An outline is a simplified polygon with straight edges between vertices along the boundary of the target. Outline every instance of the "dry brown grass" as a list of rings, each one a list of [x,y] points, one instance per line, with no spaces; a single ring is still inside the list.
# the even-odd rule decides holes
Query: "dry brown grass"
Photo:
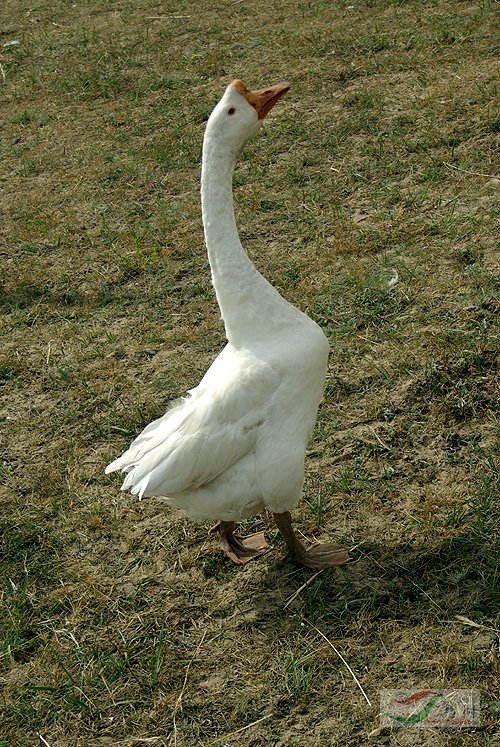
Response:
[[[497,113],[493,2],[234,2],[47,3],[4,3],[0,56],[3,74],[0,304],[1,444],[1,747],[56,747],[361,745],[377,724],[379,690],[384,687],[478,687],[482,696],[482,727],[473,734],[405,729],[379,738],[390,745],[493,745],[499,717],[497,391],[495,387],[498,252],[495,231]],[[224,342],[203,246],[198,193],[200,146],[205,119],[227,82],[238,75],[254,86],[289,78],[293,89],[243,155],[234,187],[242,239],[258,266],[288,299],[318,319],[332,341],[331,369],[308,459],[306,493],[295,520],[306,536],[335,537],[356,550],[352,566],[314,576],[290,565],[266,515],[246,523],[249,529],[265,529],[275,546],[268,555],[242,569],[230,566],[207,537],[205,529],[157,506],[118,494],[118,480],[105,478],[102,469],[169,401],[195,384]],[[369,706],[352,675],[322,635],[343,655],[373,705]],[[386,289],[395,268],[400,283]]]

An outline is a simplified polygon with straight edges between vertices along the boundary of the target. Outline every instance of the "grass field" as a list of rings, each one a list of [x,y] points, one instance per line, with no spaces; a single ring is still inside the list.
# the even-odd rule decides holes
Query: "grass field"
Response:
[[[495,148],[499,127],[495,3],[452,0],[378,0],[202,2],[5,0],[0,25],[1,164],[0,279],[1,346],[0,747],[163,747],[323,747],[374,744],[464,747],[494,744],[500,730],[498,403],[498,167]],[[288,79],[293,86],[244,153],[235,176],[235,202],[242,241],[259,269],[293,303],[320,322],[331,343],[330,368],[318,422],[308,453],[305,496],[294,518],[306,538],[335,539],[351,549],[354,564],[316,575],[291,565],[268,515],[254,517],[244,528],[266,530],[273,551],[242,569],[228,563],[201,527],[154,502],[119,493],[119,476],[104,477],[104,468],[169,401],[194,386],[225,342],[204,249],[199,203],[200,151],[205,120],[226,86],[236,76],[254,88]],[[481,689],[482,723],[477,731],[403,729],[368,739],[377,726],[380,688],[458,688]]]

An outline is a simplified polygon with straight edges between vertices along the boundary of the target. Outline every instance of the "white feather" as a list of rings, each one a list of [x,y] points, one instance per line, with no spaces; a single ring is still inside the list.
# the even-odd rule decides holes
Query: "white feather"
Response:
[[[143,430],[126,452],[107,467],[107,473],[119,470],[126,473],[122,488],[140,496],[157,496],[182,510],[194,519],[235,521],[267,508],[278,514],[296,505],[302,493],[305,449],[315,421],[327,367],[328,344],[320,328],[308,317],[285,301],[255,268],[240,244],[234,218],[232,199],[232,175],[236,157],[245,141],[257,130],[257,113],[231,85],[210,117],[204,140],[202,179],[202,201],[205,235],[214,285],[225,326],[228,343],[206,373],[199,385]],[[226,115],[229,107],[235,111],[229,119]]]

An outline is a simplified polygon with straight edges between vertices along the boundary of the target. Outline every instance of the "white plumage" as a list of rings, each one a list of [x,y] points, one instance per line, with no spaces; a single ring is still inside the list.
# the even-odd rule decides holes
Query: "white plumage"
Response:
[[[232,176],[236,160],[246,140],[256,132],[264,116],[289,87],[287,83],[250,93],[241,81],[233,81],[208,120],[203,144],[202,201],[204,230],[214,286],[226,331],[227,345],[208,370],[199,385],[143,430],[126,452],[107,467],[107,473],[119,470],[126,473],[122,488],[140,496],[157,496],[198,521],[217,520],[223,549],[239,564],[264,551],[263,537],[256,541],[243,541],[233,535],[233,523],[268,508],[272,512],[294,559],[313,568],[348,561],[348,556],[337,545],[315,546],[306,552],[293,532],[288,511],[297,505],[303,490],[305,448],[314,426],[327,368],[328,342],[317,324],[282,298],[254,267],[239,241],[232,200]]]

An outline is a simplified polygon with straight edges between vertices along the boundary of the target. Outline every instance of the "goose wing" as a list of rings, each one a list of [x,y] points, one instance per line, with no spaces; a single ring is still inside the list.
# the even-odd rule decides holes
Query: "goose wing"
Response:
[[[269,418],[275,393],[280,385],[282,377],[272,366],[247,354],[236,354],[228,345],[209,369],[198,387],[188,392],[188,396],[177,403],[160,418],[149,424],[133,442],[127,451],[107,467],[106,473],[118,470],[128,473],[121,488],[142,496],[168,496],[207,484],[248,453],[255,449],[260,430]]]

